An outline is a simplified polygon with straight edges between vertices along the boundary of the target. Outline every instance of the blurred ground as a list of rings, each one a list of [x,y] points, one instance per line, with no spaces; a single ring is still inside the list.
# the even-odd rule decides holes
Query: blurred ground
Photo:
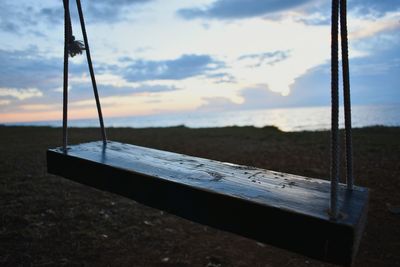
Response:
[[[49,147],[59,146],[61,142],[61,130],[47,127],[0,127],[0,266],[209,266],[333,266],[247,239],[187,221],[109,193],[101,192],[46,173],[45,151]],[[109,129],[108,134],[111,140],[124,142],[219,160],[319,178],[329,177],[329,132],[314,132],[284,133],[274,128],[233,127],[212,129],[190,129],[183,127],[167,128],[133,129],[126,128]],[[400,216],[398,211],[400,204],[400,128],[374,127],[354,130],[355,168],[357,184],[371,188],[368,221],[355,266],[400,266]],[[96,129],[71,129],[70,134],[70,143],[100,139],[100,132]]]

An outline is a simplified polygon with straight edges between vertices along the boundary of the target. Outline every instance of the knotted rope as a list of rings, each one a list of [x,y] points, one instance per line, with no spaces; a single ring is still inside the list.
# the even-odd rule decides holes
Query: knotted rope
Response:
[[[67,44],[68,52],[69,56],[73,57],[79,54],[82,54],[83,50],[85,50],[85,47],[82,41],[76,40],[75,41],[75,36],[73,35],[71,19],[69,8],[69,0],[63,0],[63,2],[65,13],[65,20],[67,40]]]
[[[97,87],[93,66],[90,54],[89,45],[85,25],[81,4],[80,0],[76,0],[80,21],[84,42],[76,40],[73,34],[72,29],[71,19],[69,7],[69,0],[63,0],[64,10],[64,66],[63,89],[63,146],[64,152],[67,152],[67,134],[68,112],[68,62],[69,56],[73,57],[79,54],[82,54],[83,50],[86,50],[86,55],[92,83],[93,90],[96,102],[103,143],[106,144],[106,136],[100,102]]]

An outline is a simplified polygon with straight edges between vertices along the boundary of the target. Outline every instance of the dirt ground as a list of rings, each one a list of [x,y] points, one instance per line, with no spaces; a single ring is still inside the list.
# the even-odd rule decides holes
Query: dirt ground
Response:
[[[46,173],[45,150],[61,144],[61,130],[56,128],[38,127],[0,127],[0,266],[205,266],[209,267],[228,266],[334,266],[248,239],[200,225],[162,212],[112,194],[98,191]],[[233,127],[210,129],[191,129],[183,127],[135,129],[124,128],[108,129],[108,136],[113,140],[230,162],[312,177],[329,177],[329,132],[284,133],[274,128]],[[370,188],[370,206],[367,225],[356,261],[355,266],[400,266],[400,128],[374,127],[354,130],[356,184]],[[71,129],[70,143],[100,139],[99,129]]]

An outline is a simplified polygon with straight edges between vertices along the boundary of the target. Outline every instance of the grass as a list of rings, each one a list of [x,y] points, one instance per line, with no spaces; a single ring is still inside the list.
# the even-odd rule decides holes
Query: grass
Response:
[[[0,126],[0,266],[202,266],[326,266],[330,265],[247,239],[196,224],[108,193],[98,191],[46,173],[45,152],[47,148],[61,145],[61,129],[42,127],[8,127]],[[113,140],[177,152],[202,157],[313,177],[324,178],[329,177],[330,132],[282,132],[273,127],[258,128],[250,127],[237,127],[193,129],[181,127],[140,129],[120,128],[108,128],[108,136]],[[400,206],[400,128],[382,127],[354,129],[354,159],[356,184],[371,188],[370,209],[367,226],[356,262],[356,266],[400,266],[400,217],[387,208]],[[91,128],[70,129],[70,144],[100,139],[100,130]]]

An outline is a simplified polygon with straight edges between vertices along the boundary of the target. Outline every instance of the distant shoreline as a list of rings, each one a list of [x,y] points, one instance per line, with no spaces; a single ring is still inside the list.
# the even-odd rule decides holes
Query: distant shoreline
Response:
[[[240,126],[232,125],[234,126],[209,127],[197,127],[199,128],[184,126],[186,125],[174,125],[176,126],[146,127],[112,127],[106,127],[106,130],[139,130],[176,129],[200,130],[231,129],[239,128],[244,129],[267,129],[273,131],[285,133],[290,133],[313,132],[326,132],[331,130],[329,129],[303,130],[299,131],[283,131],[275,126],[267,126],[259,127],[250,125]],[[24,128],[28,129],[31,128],[36,129],[41,128],[46,129],[58,129],[61,131],[63,127],[57,126],[28,125],[0,124],[0,127],[9,128]],[[374,125],[369,126],[357,127],[352,127],[353,130],[367,130],[390,129],[399,129],[400,126]],[[69,130],[77,131],[86,129],[87,130],[95,130],[100,127],[93,126],[81,127],[75,127],[71,126],[73,127],[68,127]],[[341,126],[340,130],[345,130]]]
[[[182,126],[195,129],[200,128],[215,128],[231,126],[253,126],[258,128],[268,126],[274,126],[286,132],[312,130],[330,130],[330,107],[307,107],[304,108],[237,110],[213,112],[190,112],[123,117],[109,117],[105,116],[104,123],[106,127],[126,127],[138,129],[151,128],[177,127]],[[352,125],[356,128],[379,125],[386,126],[400,126],[400,105],[383,105],[359,106],[355,105],[352,109]],[[3,122],[2,124],[12,126],[43,126],[62,127],[62,120],[54,121],[18,122],[7,123]],[[72,127],[84,128],[91,127],[98,127],[99,123],[97,118],[91,119],[74,119],[68,121],[68,125]],[[339,127],[344,127],[342,109],[339,121]]]

